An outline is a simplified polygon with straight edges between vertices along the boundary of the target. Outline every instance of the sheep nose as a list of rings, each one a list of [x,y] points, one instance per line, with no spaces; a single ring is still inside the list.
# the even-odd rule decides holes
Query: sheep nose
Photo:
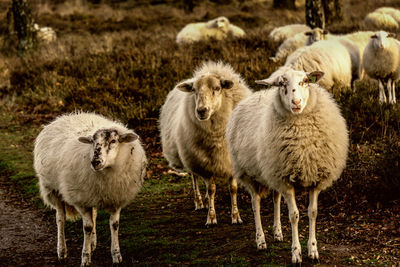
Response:
[[[292,103],[297,106],[300,105],[301,101],[301,99],[297,100],[292,100]]]
[[[99,160],[92,160],[91,163],[94,169],[95,167],[95,170],[97,166],[101,164],[101,161]]]
[[[197,112],[200,117],[203,117],[206,113],[208,110],[208,108],[204,107],[200,107],[202,108],[197,108]]]

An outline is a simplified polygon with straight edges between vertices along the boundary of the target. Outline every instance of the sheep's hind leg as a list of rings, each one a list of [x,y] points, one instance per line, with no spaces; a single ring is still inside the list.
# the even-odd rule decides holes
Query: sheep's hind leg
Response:
[[[242,222],[239,212],[237,202],[237,193],[238,187],[236,178],[232,177],[230,179],[230,184],[229,188],[231,199],[231,210],[232,224],[241,224]]]
[[[206,226],[213,225],[217,224],[216,212],[215,209],[214,202],[216,190],[216,185],[214,179],[215,178],[210,178],[209,180],[205,179],[204,180],[206,184],[208,196],[208,206],[209,204],[208,211],[206,225]]]
[[[300,245],[298,232],[299,212],[296,204],[295,197],[295,193],[294,188],[291,188],[282,193],[287,203],[289,211],[289,216],[291,224],[292,232],[292,263],[300,263],[302,262],[301,253],[301,247]]]
[[[309,225],[309,230],[308,251],[308,255],[311,259],[316,260],[318,260],[319,256],[319,255],[317,247],[316,232],[315,234],[316,228],[316,221],[318,210],[317,208],[318,204],[318,196],[320,192],[320,191],[315,189],[311,189],[309,193],[309,205],[308,209]]]
[[[281,198],[281,194],[278,192],[273,190],[274,213],[274,220],[273,227],[274,239],[278,241],[283,241],[283,237],[281,225],[281,215],[280,208]]]
[[[93,226],[92,209],[87,209],[81,208],[77,208],[82,217],[84,234],[84,241],[83,245],[82,252],[81,266],[89,266],[91,262],[91,242],[93,230]]]
[[[63,201],[59,200],[57,201],[56,212],[57,233],[58,240],[57,245],[57,250],[58,258],[60,261],[64,260],[67,256],[67,250],[65,238],[65,230],[64,230],[66,218],[65,204]]]
[[[198,178],[195,174],[191,174],[193,186],[194,196],[195,211],[196,210],[204,209],[204,206],[201,195],[198,182]]]
[[[386,98],[384,86],[381,80],[378,80],[379,92],[379,101],[382,105],[382,103],[386,103],[387,99]]]
[[[120,251],[118,235],[120,214],[121,209],[120,208],[115,210],[115,212],[109,212],[111,213],[110,218],[111,241],[111,253],[113,261],[114,264],[123,262],[122,261],[122,257]]]
[[[96,248],[97,242],[96,225],[97,211],[97,209],[96,208],[92,208],[92,214],[93,228],[91,240],[91,249],[92,253]]]
[[[261,198],[260,194],[253,192],[251,193],[252,203],[252,207],[254,215],[256,232],[256,239],[257,249],[260,250],[265,250],[267,247],[265,239],[265,236],[262,227],[260,212],[260,204]]]
[[[391,87],[392,91],[392,98],[393,102],[391,103],[395,104],[396,102],[396,98],[395,89],[396,83],[393,79],[392,82],[392,89]]]

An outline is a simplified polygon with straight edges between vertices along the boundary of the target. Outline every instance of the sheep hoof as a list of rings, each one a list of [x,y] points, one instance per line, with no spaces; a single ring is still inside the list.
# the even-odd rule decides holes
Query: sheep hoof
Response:
[[[82,253],[82,257],[81,266],[82,267],[90,266],[91,262],[91,257],[90,253]]]
[[[203,202],[202,201],[200,202],[195,202],[195,210],[201,210],[205,208]]]
[[[281,231],[278,231],[274,233],[274,240],[277,241],[283,241],[283,235]]]
[[[64,261],[67,257],[67,249],[65,248],[58,250],[58,259],[60,262],[64,262]]]
[[[232,224],[241,224],[243,223],[242,219],[241,219],[239,214],[235,215],[237,216],[232,216]]]
[[[301,250],[296,248],[292,250],[292,263],[295,264],[301,264],[302,260],[301,254]]]
[[[266,250],[267,248],[266,242],[264,241],[262,242],[257,244],[257,250]]]
[[[122,263],[122,257],[120,253],[121,252],[115,252],[117,253],[113,253],[112,257],[113,261],[113,264],[117,264]]]

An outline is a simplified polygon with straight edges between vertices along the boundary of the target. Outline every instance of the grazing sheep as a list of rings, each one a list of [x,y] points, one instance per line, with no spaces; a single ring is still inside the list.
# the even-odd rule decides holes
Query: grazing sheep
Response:
[[[400,10],[390,7],[383,7],[376,9],[374,12],[382,13],[390,15],[396,22],[400,24]]]
[[[194,195],[195,209],[200,209],[204,207],[198,185],[197,175],[201,176],[204,180],[207,188],[208,212],[206,225],[217,223],[214,201],[216,189],[215,178],[220,177],[230,181],[230,189],[232,205],[232,223],[242,223],[239,213],[236,200],[237,188],[236,178],[232,177],[231,166],[225,138],[225,126],[230,114],[239,101],[252,93],[239,74],[235,73],[231,66],[220,62],[216,63],[210,61],[204,63],[194,71],[193,77],[177,84],[175,88],[169,93],[164,104],[161,109],[159,124],[163,153],[172,168],[189,170],[192,174]]]
[[[91,254],[96,246],[96,221],[97,209],[105,209],[110,212],[111,246],[111,253],[114,263],[122,262],[118,238],[119,221],[121,209],[131,202],[141,188],[146,171],[146,156],[136,134],[119,123],[109,120],[102,116],[92,113],[75,113],[59,117],[44,128],[36,138],[34,152],[34,168],[39,179],[40,193],[45,204],[56,209],[56,219],[58,231],[58,239],[57,250],[59,260],[67,257],[67,251],[64,233],[65,219],[74,219],[79,213],[83,221],[84,238],[81,265],[86,267],[91,261]]]
[[[191,23],[185,26],[178,34],[175,41],[179,44],[186,44],[208,39],[213,38],[219,40],[226,38],[229,36],[236,37],[241,37],[245,35],[244,31],[238,27],[234,25],[230,24],[229,20],[225,17],[222,16],[215,19],[205,22],[195,23]]]
[[[386,13],[378,12],[374,12],[367,14],[365,18],[364,19],[364,25],[367,29],[376,30],[382,29],[390,31],[397,31],[399,28],[399,22],[398,22],[390,15]]]
[[[360,78],[361,74],[360,57],[358,48],[351,42],[347,40],[326,40],[315,43],[309,46],[301,47],[288,56],[284,66],[289,67],[296,70],[300,70],[310,72],[316,69],[323,69],[326,73],[319,83],[324,87],[330,90],[335,86],[341,87],[346,86],[354,88],[354,81]],[[282,74],[282,69],[278,69],[276,73]]]
[[[372,35],[369,42],[364,51],[364,56],[363,54],[364,62],[363,67],[368,75],[372,78],[378,80],[379,88],[379,99],[380,103],[387,102],[384,86],[385,82],[387,84],[388,98],[388,102],[392,104],[396,103],[395,88],[395,84],[400,78],[400,42],[392,37],[394,36],[384,31],[379,31]]]
[[[280,222],[280,198],[283,194],[289,209],[289,216],[292,228],[292,263],[301,263],[301,248],[298,235],[299,212],[295,200],[295,188],[308,188],[310,200],[308,209],[309,225],[308,256],[315,260],[319,258],[315,234],[317,211],[317,199],[320,192],[331,186],[333,182],[337,180],[345,167],[349,143],[347,127],[338,107],[330,93],[314,83],[322,77],[323,73],[319,71],[308,73],[287,68],[283,74],[255,82],[261,84],[273,86],[270,90],[259,91],[242,101],[234,110],[227,124],[226,136],[232,161],[233,174],[251,195],[256,228],[256,241],[258,249],[266,249],[266,243],[260,217],[260,199],[268,188],[278,192],[274,197],[274,225],[273,230],[276,239],[282,240],[282,234]]]
[[[289,25],[282,26],[276,28],[270,32],[269,37],[270,40],[275,43],[281,43],[288,39],[289,38],[299,33],[311,30],[312,29],[308,26],[304,24],[291,24]]]

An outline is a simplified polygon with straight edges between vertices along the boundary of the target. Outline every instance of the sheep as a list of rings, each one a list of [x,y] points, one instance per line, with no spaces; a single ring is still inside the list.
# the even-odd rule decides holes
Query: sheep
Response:
[[[192,78],[180,82],[167,96],[166,100],[161,109],[159,123],[160,132],[163,155],[168,161],[171,168],[178,170],[188,170],[192,175],[195,210],[204,208],[198,184],[197,176],[201,176],[206,184],[208,204],[208,212],[206,226],[217,224],[216,214],[214,204],[214,199],[216,191],[215,178],[219,177],[230,181],[231,206],[232,210],[231,216],[233,224],[242,223],[237,205],[237,184],[236,179],[232,177],[230,161],[225,138],[225,126],[230,114],[239,101],[252,93],[240,75],[236,73],[230,65],[219,62],[207,61],[195,70]]]
[[[377,9],[373,12],[376,12],[390,15],[396,22],[400,24],[400,10],[390,7],[382,7]]]
[[[396,21],[390,14],[379,12],[374,12],[367,14],[363,21],[364,25],[367,29],[378,30],[376,29],[381,29],[397,31],[399,28],[399,22]]]
[[[270,60],[274,62],[278,62],[286,59],[288,55],[289,55],[294,51],[299,48],[307,45],[311,45],[314,41],[311,41],[311,38],[314,38],[314,36],[318,36],[319,40],[321,40],[326,36],[321,33],[326,32],[324,31],[323,31],[319,28],[315,28],[314,30],[301,32],[287,39],[279,46],[277,51],[274,57],[270,57]]]
[[[315,43],[309,46],[302,47],[298,49],[290,55],[287,58],[284,66],[297,70],[302,70],[308,72],[318,69],[322,69],[326,72],[324,76],[319,83],[324,87],[331,91],[334,86],[346,86],[354,88],[354,83],[361,75],[360,57],[358,48],[351,42],[342,38],[341,40],[326,40]],[[275,73],[282,73],[282,69],[280,67]]]
[[[379,31],[372,35],[368,44],[365,49],[363,57],[364,61],[363,67],[368,75],[372,78],[378,80],[379,90],[379,99],[380,103],[386,103],[387,101],[392,104],[396,103],[395,86],[396,81],[400,80],[400,42],[392,37],[394,36],[384,31]],[[385,82],[388,93],[388,100],[386,97],[384,86]]]
[[[240,28],[234,25],[230,24],[228,18],[222,16],[215,19],[211,20],[207,22],[191,23],[187,25],[177,34],[176,41],[179,44],[188,44],[203,40],[207,40],[211,38],[221,40],[229,36],[236,37],[242,37],[245,35],[244,31]]]
[[[65,219],[75,219],[78,215],[82,216],[84,235],[84,239],[81,262],[81,266],[88,266],[91,261],[91,254],[96,246],[96,221],[97,209],[106,209],[110,214],[111,244],[111,252],[113,263],[120,263],[122,259],[118,238],[119,221],[121,209],[131,202],[142,186],[146,170],[147,158],[137,135],[117,121],[112,121],[100,115],[93,113],[76,112],[59,117],[43,128],[35,140],[34,155],[34,168],[39,179],[40,194],[45,204],[56,210],[56,218],[58,233],[57,253],[60,260],[66,259],[67,251],[64,233]]]
[[[287,68],[283,74],[255,82],[273,87],[269,90],[258,91],[240,102],[233,112],[227,124],[226,135],[228,147],[232,162],[233,175],[237,178],[240,185],[244,186],[251,196],[256,228],[256,242],[258,250],[267,248],[260,218],[260,200],[269,188],[276,192],[274,199],[274,223],[273,230],[275,238],[279,240],[283,239],[280,221],[280,199],[283,194],[289,209],[289,214],[292,230],[292,263],[298,263],[302,262],[298,231],[299,212],[296,205],[295,196],[295,189],[303,187],[309,190],[309,196],[310,200],[308,210],[309,224],[308,256],[313,259],[319,258],[315,233],[317,212],[317,199],[320,192],[331,186],[333,182],[337,180],[345,167],[348,152],[349,140],[347,127],[338,107],[330,93],[315,83],[323,76],[323,72],[315,71],[308,73]]]
[[[41,27],[37,24],[35,23],[33,27],[34,27],[34,29],[37,33],[37,38],[45,43],[50,43],[56,40],[56,32],[50,27]]]
[[[269,39],[273,42],[275,43],[279,43],[279,44],[283,42],[289,38],[299,33],[311,30],[312,29],[308,26],[304,24],[291,24],[279,27],[278,27],[272,30],[269,35]]]

